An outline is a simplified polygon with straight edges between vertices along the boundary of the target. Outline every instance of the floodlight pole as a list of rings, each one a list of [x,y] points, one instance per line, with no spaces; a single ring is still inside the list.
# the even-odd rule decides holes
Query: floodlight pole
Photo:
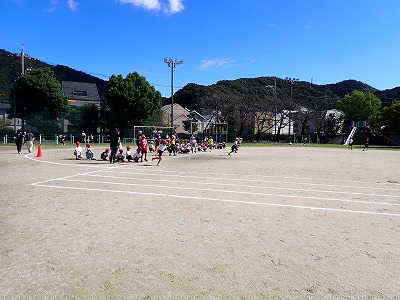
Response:
[[[173,111],[174,99],[174,68],[178,65],[183,63],[183,61],[181,60],[176,59],[175,62],[172,58],[168,59],[164,58],[164,62],[167,63],[168,67],[172,68],[171,69],[171,127],[174,128],[174,115]]]

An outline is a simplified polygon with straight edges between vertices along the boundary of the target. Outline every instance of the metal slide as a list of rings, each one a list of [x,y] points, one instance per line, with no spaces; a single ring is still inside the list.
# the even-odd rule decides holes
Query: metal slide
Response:
[[[351,131],[344,144],[344,145],[348,145],[348,143],[350,139],[351,138],[353,137],[357,129],[357,127],[353,127]]]

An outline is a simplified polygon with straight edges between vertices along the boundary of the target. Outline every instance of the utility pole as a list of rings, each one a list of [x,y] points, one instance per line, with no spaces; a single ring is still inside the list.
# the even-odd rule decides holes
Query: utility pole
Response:
[[[274,79],[274,83],[273,87],[272,85],[265,86],[272,89],[273,91],[274,100],[275,104],[274,123],[274,134],[276,137],[276,132],[277,116],[277,93],[276,80],[276,76]]]
[[[174,115],[173,111],[174,99],[174,68],[178,65],[179,65],[183,63],[183,61],[181,60],[176,59],[175,62],[172,58],[168,59],[164,58],[164,63],[167,63],[168,67],[172,68],[171,69],[171,127],[174,128]]]
[[[293,96],[293,86],[294,82],[296,82],[300,79],[295,78],[287,77],[284,79],[287,80],[290,82],[290,98],[291,102],[293,99],[292,94]],[[289,140],[290,142],[291,128],[291,122],[290,118],[291,112],[289,109]]]

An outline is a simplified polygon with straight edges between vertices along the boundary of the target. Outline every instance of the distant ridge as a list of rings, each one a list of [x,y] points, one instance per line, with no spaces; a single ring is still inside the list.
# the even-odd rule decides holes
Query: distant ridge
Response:
[[[60,81],[70,81],[92,83],[96,83],[99,93],[100,99],[105,100],[108,82],[99,78],[80,71],[75,70],[66,66],[58,65],[52,65],[33,58],[28,55],[25,55],[25,68],[40,68],[49,67],[54,73],[56,78]],[[14,80],[21,75],[21,55],[11,53],[3,49],[0,49],[0,94],[5,95],[10,94]]]
[[[364,92],[371,92],[381,99],[384,106],[389,105],[395,100],[400,100],[400,87],[384,90],[379,90],[362,82],[351,79],[332,84],[319,85],[303,81],[296,82],[293,86],[293,100],[301,100],[306,104],[313,97],[320,97],[325,96],[331,98],[337,97],[342,98],[344,95],[349,94],[354,90],[358,90]],[[266,93],[265,86],[265,81],[271,84],[273,77],[261,77],[257,78],[242,78],[234,80],[223,80],[209,86],[205,86],[191,83],[176,92],[175,101],[186,107],[194,106],[193,100],[200,95],[209,93],[215,90],[226,93],[237,92],[239,86],[242,93],[248,93],[257,89]],[[96,83],[99,93],[100,99],[104,100],[106,96],[108,82],[95,76],[61,65],[52,65],[26,55],[25,58],[25,68],[39,68],[48,67],[53,70],[56,78],[60,81],[68,81]],[[3,49],[0,49],[0,94],[4,96],[10,94],[14,81],[21,73],[21,59],[20,54],[14,54]],[[290,84],[283,79],[277,78],[278,86],[277,90],[280,97],[289,97]],[[171,102],[169,98],[165,98],[165,103]]]

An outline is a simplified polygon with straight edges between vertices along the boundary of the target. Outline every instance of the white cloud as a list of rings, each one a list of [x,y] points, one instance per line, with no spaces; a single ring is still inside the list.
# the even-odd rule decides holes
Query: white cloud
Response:
[[[158,1],[160,0],[116,0],[124,4],[131,4],[135,6],[144,8],[148,10],[160,10],[161,8],[161,3]]]
[[[54,7],[58,5],[58,0],[51,0],[49,1],[50,3],[50,8],[46,9],[45,12],[52,13],[56,10],[56,7]]]
[[[158,0],[115,0],[123,4],[131,4],[138,7],[141,7],[147,10],[154,11],[158,11],[162,10],[164,13],[169,14],[174,14],[179,12],[183,10],[184,9],[183,2],[185,0],[168,0],[168,3],[164,1]]]
[[[67,0],[67,4],[69,8],[73,11],[75,11],[76,10],[78,5],[80,4],[74,0]]]
[[[202,63],[197,69],[202,70],[213,68],[219,68],[224,67],[222,68],[227,68],[231,67],[232,63],[234,62],[232,59],[228,58],[225,58],[221,59],[215,59],[203,60]]]
[[[183,10],[184,8],[183,4],[183,0],[169,0],[169,7],[167,7],[167,10],[163,10],[168,13],[173,14],[177,13]]]

